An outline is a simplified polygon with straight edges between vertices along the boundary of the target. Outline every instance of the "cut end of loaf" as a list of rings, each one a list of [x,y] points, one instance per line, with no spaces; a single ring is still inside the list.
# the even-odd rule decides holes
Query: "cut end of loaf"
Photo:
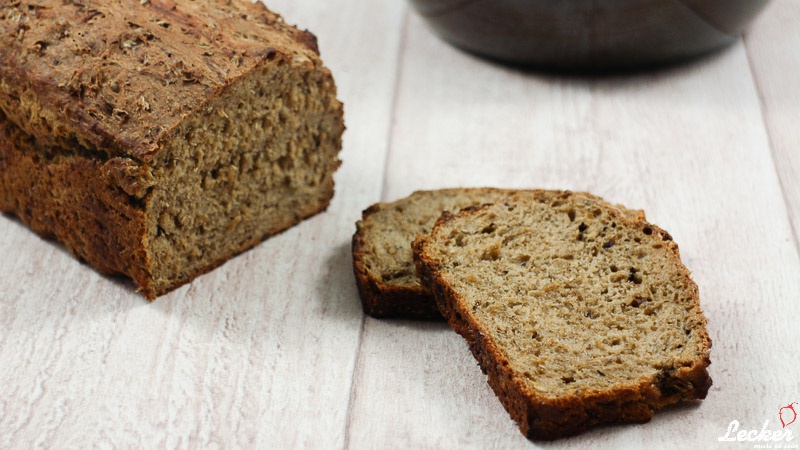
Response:
[[[669,234],[634,214],[625,214],[586,195],[566,193],[541,195],[538,199],[485,206],[443,216],[429,236],[416,239],[413,252],[424,284],[432,287],[437,302],[448,323],[465,338],[499,398],[526,437],[546,440],[574,434],[603,423],[648,421],[656,409],[676,402],[705,398],[712,381],[707,373],[710,344],[696,286],[679,259],[678,249]]]
[[[145,294],[151,297],[189,280],[199,273],[207,271],[234,255],[326,208],[333,195],[333,175],[340,163],[338,157],[343,129],[341,105],[335,98],[335,88],[329,72],[309,63],[294,65],[290,58],[276,58],[227,88],[195,114],[186,118],[164,143],[153,164],[153,187],[145,200],[146,207],[149,274],[143,284]]]

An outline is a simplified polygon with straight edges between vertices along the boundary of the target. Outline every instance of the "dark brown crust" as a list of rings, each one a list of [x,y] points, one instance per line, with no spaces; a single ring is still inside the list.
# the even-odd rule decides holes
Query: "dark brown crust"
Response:
[[[391,318],[401,318],[425,320],[442,320],[442,317],[429,291],[422,288],[389,286],[372,276],[364,265],[364,233],[362,228],[357,226],[357,230],[352,239],[352,251],[354,276],[364,312],[369,316],[382,319]],[[380,210],[380,204],[376,204],[363,211],[362,221],[370,215]]]
[[[149,163],[163,140],[168,138],[187,114],[200,108],[226,87],[258,66],[278,56],[301,59],[321,68],[315,37],[309,33],[287,25],[280,16],[270,11],[261,2],[209,0],[186,2],[171,0],[113,0],[85,3],[56,0],[3,2],[0,6],[0,84],[0,107],[11,121],[43,145],[70,148],[76,144],[106,157],[123,156]]]
[[[654,380],[643,380],[639,383],[610,391],[594,391],[587,395],[553,399],[545,398],[527,390],[525,385],[510,368],[502,352],[463,306],[458,294],[447,283],[438,271],[437,264],[426,255],[425,246],[430,235],[418,237],[413,244],[415,263],[423,285],[431,288],[439,309],[452,329],[459,333],[467,342],[472,353],[488,378],[488,383],[525,436],[531,439],[549,440],[578,434],[594,426],[604,424],[628,422],[641,423],[649,421],[656,409],[679,402],[705,398],[712,383],[707,371],[710,361],[708,356],[711,345],[703,318],[700,326],[704,342],[703,355],[692,366],[663,372]],[[669,233],[639,218],[636,225],[660,234],[663,241],[672,243],[673,253],[680,263],[678,250]],[[437,223],[436,227],[475,210],[486,206],[466,209],[456,214],[445,213]],[[697,286],[692,282],[686,288],[692,293],[695,307],[701,316]],[[572,195],[584,195],[565,192],[560,195],[565,199]],[[612,211],[621,220],[625,220],[618,211]]]
[[[32,229],[44,237],[58,239],[77,257],[88,262],[99,271],[106,274],[125,273],[141,284],[148,278],[143,268],[146,257],[141,238],[145,233],[144,211],[110,180],[109,163],[79,156],[63,157],[48,160],[31,147],[31,140],[12,124],[7,121],[0,111],[0,211],[15,214]]]

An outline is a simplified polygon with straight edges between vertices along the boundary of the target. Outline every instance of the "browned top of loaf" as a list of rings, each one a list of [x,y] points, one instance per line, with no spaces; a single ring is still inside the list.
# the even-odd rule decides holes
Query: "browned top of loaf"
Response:
[[[315,37],[285,24],[282,18],[259,3],[219,0],[178,1],[170,0],[106,0],[94,2],[79,2],[56,0],[4,1],[0,7],[0,107],[10,120],[42,144],[73,147],[76,142],[88,150],[149,161],[160,144],[185,116],[201,107],[215,93],[255,67],[269,60],[320,65]]]

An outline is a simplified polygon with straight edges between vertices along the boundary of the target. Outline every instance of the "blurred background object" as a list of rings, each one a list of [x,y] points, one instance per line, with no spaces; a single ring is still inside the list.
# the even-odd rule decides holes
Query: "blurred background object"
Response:
[[[479,55],[511,63],[559,69],[600,70],[632,68],[673,62],[704,54],[732,43],[767,4],[769,0],[410,0],[416,9],[440,37],[454,45]]]

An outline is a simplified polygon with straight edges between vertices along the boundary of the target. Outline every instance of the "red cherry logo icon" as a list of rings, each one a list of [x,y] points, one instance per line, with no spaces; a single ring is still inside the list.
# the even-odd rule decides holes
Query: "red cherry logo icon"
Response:
[[[798,404],[797,402],[793,402],[788,405],[780,408],[779,412],[779,416],[781,423],[784,428],[789,425],[796,421],[797,417],[797,413],[794,409],[794,405]]]

